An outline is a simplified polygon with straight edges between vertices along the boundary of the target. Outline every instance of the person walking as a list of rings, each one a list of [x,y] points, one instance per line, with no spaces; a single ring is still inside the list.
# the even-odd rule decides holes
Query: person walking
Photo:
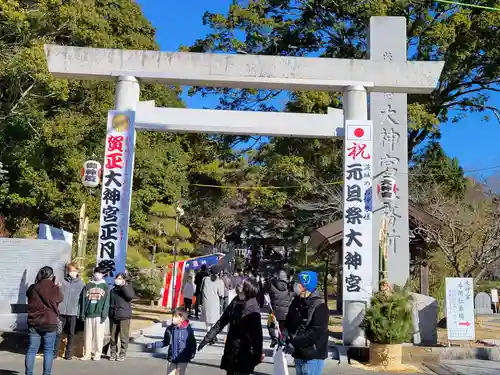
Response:
[[[192,306],[193,302],[193,298],[195,294],[195,284],[194,284],[192,275],[188,275],[185,282],[183,290],[184,303],[184,307],[185,307],[188,313],[188,317],[191,317]]]
[[[259,286],[259,292],[257,298],[260,308],[264,307],[265,300],[265,296],[264,298],[266,292],[265,289],[266,283],[266,279],[263,273],[259,273],[257,277],[257,281]]]
[[[196,289],[195,292],[196,297],[195,310],[195,317],[198,321],[199,315],[200,307],[202,304],[202,296],[201,289],[204,278],[208,276],[208,273],[206,265],[202,265],[200,270],[199,270],[195,276],[195,281],[194,279]]]
[[[292,301],[286,319],[286,342],[285,351],[294,357],[297,375],[321,375],[324,365],[324,361],[327,357],[328,339],[328,324],[329,312],[327,306],[323,300],[316,292],[318,281],[318,274],[313,271],[302,271],[298,276],[294,286],[296,295]]]
[[[166,328],[163,340],[145,345],[147,349],[152,349],[168,347],[167,356],[168,364],[167,371],[167,375],[185,375],[188,364],[194,357],[196,353],[196,339],[188,318],[187,310],[182,307],[177,307],[174,311],[174,315],[171,324]]]
[[[248,375],[253,373],[255,368],[263,359],[263,338],[259,305],[256,299],[258,291],[258,286],[256,281],[252,279],[245,279],[236,289],[238,297],[233,300],[217,322],[206,335],[200,343],[197,351],[201,351],[203,347],[214,342],[218,334],[229,324],[229,327],[220,366],[221,369],[225,370],[227,375]]]
[[[126,282],[126,276],[122,273],[118,273],[115,278],[115,285],[110,294],[110,306],[109,310],[110,328],[110,361],[124,361],[129,341],[130,323],[132,315],[132,310],[131,301],[137,298],[133,287]],[[118,354],[118,337],[120,341],[120,350]]]
[[[218,321],[221,315],[221,299],[224,295],[224,285],[222,280],[218,276],[218,270],[216,265],[210,268],[210,276],[205,277],[202,284],[202,295],[203,303],[202,319],[205,323],[207,328],[208,333],[214,324]],[[215,342],[217,341],[217,337],[215,337]]]
[[[222,277],[222,280],[224,284],[224,295],[222,301],[221,310],[221,314],[226,309],[229,304],[231,300],[230,297],[234,297],[233,293],[234,287],[232,283],[232,279],[228,273],[226,272],[225,271]]]
[[[265,290],[269,297],[271,304],[272,312],[278,324],[279,332],[283,335],[284,333],[288,311],[292,298],[292,294],[289,289],[288,278],[285,271],[281,270],[277,277],[272,278],[265,286]],[[278,344],[278,336],[276,332],[276,328],[273,321],[269,326],[269,332],[271,339],[271,343],[270,347],[273,348]]]
[[[59,306],[59,316],[61,331],[57,333],[54,349],[54,359],[57,359],[60,347],[62,333],[66,330],[67,336],[67,341],[64,356],[66,360],[72,360],[72,346],[75,334],[77,321],[81,307],[81,295],[85,285],[84,281],[80,277],[77,266],[73,263],[69,263],[66,268],[67,273],[61,283],[61,290],[64,299]]]
[[[243,280],[243,273],[241,269],[242,268],[237,268],[233,275],[232,280],[232,284],[235,289],[236,287],[236,286],[241,284]]]
[[[101,359],[102,350],[103,346],[106,320],[109,314],[109,307],[110,293],[104,277],[107,270],[99,266],[94,269],[94,273],[91,281],[86,286],[83,292],[83,298],[82,307],[80,315],[81,319],[85,321],[85,333],[84,354],[81,360],[92,360],[97,361]]]
[[[54,352],[54,348],[58,326],[59,311],[58,306],[64,299],[59,287],[55,283],[55,278],[53,268],[46,266],[39,270],[35,279],[35,283],[29,287],[26,294],[28,314],[27,320],[29,331],[29,343],[25,358],[25,375],[33,375],[36,356],[38,352],[42,339],[43,339],[44,354],[43,359],[43,375],[51,375]]]

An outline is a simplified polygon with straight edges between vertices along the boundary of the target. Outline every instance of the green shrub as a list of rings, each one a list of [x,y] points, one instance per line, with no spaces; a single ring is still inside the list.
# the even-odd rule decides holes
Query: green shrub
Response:
[[[394,285],[394,290],[385,291],[381,291],[374,294],[370,302],[370,306],[367,310],[361,326],[364,331],[367,338],[370,342],[381,344],[401,344],[409,341],[413,330],[413,326],[411,304],[412,297],[406,289]]]
[[[158,300],[160,297],[160,291],[163,285],[162,279],[157,270],[140,270],[132,266],[128,270],[131,277],[130,282],[134,289],[138,297],[148,300]]]

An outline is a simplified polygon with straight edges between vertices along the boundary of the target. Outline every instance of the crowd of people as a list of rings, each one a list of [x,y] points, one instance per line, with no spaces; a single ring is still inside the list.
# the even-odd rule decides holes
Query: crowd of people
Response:
[[[267,279],[255,272],[237,270],[232,274],[216,266],[209,268],[204,266],[194,275],[188,275],[183,287],[184,307],[176,308],[171,322],[166,328],[163,340],[146,345],[151,349],[167,347],[168,375],[185,375],[189,362],[207,345],[215,345],[222,330],[227,330],[220,367],[229,375],[238,375],[252,374],[255,368],[264,358],[261,316],[263,308],[269,310],[268,328],[271,339],[271,348],[277,347],[294,357],[297,375],[318,375],[322,373],[324,361],[327,357],[328,331],[328,309],[322,298],[317,294],[318,276],[315,271],[301,271],[295,279],[283,270]],[[131,301],[136,298],[134,290],[127,282],[126,275],[120,273],[115,276],[114,287],[110,288],[104,279],[104,270],[97,266],[90,281],[86,285],[82,280],[75,265],[69,263],[64,281],[56,281],[52,267],[44,267],[39,271],[34,284],[27,290],[28,306],[29,343],[25,362],[27,375],[32,375],[36,356],[43,338],[44,350],[43,375],[51,375],[52,363],[59,353],[62,332],[66,331],[68,337],[63,358],[72,360],[72,348],[77,322],[83,320],[85,342],[82,360],[101,360],[106,321],[109,320],[110,334],[110,360],[123,361],[127,351],[132,313]],[[198,346],[189,319],[199,319],[206,323],[207,333]]]
[[[295,281],[293,276],[282,270],[268,280],[261,274],[248,270],[244,272],[239,268],[232,275],[216,266],[209,268],[202,266],[194,278],[193,285],[185,285],[184,291],[188,290],[189,301],[184,305],[191,306],[194,297],[195,319],[200,319],[206,323],[207,333],[197,348],[201,350],[207,345],[214,345],[218,340],[218,335],[227,327],[227,335],[220,367],[229,374],[251,374],[256,366],[263,361],[263,338],[261,326],[261,312],[267,303],[269,311],[268,329],[271,339],[270,348],[278,346],[294,357],[297,375],[318,375],[322,373],[324,361],[327,357],[328,335],[328,308],[317,292],[318,276],[316,272],[306,271],[300,272]],[[190,317],[190,310],[182,310],[178,312],[186,319]]]
[[[86,285],[80,277],[77,266],[71,262],[66,268],[66,274],[63,280],[56,280],[54,270],[48,266],[42,267],[37,274],[35,281],[27,290],[28,312],[29,343],[25,360],[25,375],[33,375],[35,359],[43,339],[43,375],[51,375],[53,360],[58,358],[61,342],[62,332],[68,334],[64,352],[64,357],[67,361],[72,359],[73,342],[78,321],[84,321],[84,353],[81,360],[100,360],[104,341],[106,321],[109,320],[110,334],[110,360],[122,361],[125,359],[129,338],[130,321],[132,316],[132,310],[131,303],[136,297],[134,290],[127,282],[126,275],[120,272],[114,277],[114,287],[110,288],[104,279],[106,271],[99,267],[95,268],[91,279]],[[120,350],[116,347],[120,339]]]

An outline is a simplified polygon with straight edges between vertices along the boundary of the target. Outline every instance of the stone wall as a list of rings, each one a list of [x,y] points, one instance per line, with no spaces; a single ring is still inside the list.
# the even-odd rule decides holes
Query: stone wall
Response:
[[[26,294],[27,288],[33,283],[37,273],[40,268],[47,265],[53,267],[57,279],[62,279],[65,266],[71,259],[71,247],[67,242],[63,241],[0,238],[0,331],[7,332],[26,330],[27,307]]]

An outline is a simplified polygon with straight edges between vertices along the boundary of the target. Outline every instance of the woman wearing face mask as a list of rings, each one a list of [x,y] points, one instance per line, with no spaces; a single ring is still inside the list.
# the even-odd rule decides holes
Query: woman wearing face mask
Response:
[[[36,356],[43,338],[44,353],[43,364],[43,375],[51,375],[53,359],[54,346],[59,314],[58,305],[62,302],[63,298],[59,288],[55,283],[55,277],[52,267],[45,266],[40,269],[33,284],[27,289],[27,298],[28,316],[27,320],[29,329],[29,345],[25,359],[25,370],[26,375],[33,375]]]
[[[81,294],[85,284],[81,278],[79,277],[78,270],[75,264],[69,263],[66,268],[67,274],[61,283],[61,291],[64,298],[63,302],[59,306],[60,315],[59,319],[63,331],[66,331],[67,335],[67,342],[65,352],[65,360],[71,360],[72,346],[77,320],[80,310]],[[62,332],[58,332],[54,349],[54,358],[57,358],[60,347],[61,336]]]
[[[85,344],[84,355],[80,360],[88,360],[92,358],[95,362],[101,359],[105,328],[105,322],[109,313],[109,302],[110,296],[109,289],[104,279],[105,269],[99,266],[94,269],[93,278],[86,286],[83,292],[83,299],[80,318],[85,321]]]
[[[125,276],[122,272],[116,275],[114,283],[116,284],[110,293],[110,307],[109,311],[110,325],[110,352],[111,350],[110,360],[124,361],[129,341],[129,334],[130,322],[132,315],[131,301],[137,298],[131,285],[127,284]],[[117,356],[117,348],[118,336],[120,339],[120,351]]]
[[[263,337],[262,333],[260,309],[256,299],[259,289],[257,282],[253,279],[244,279],[242,284],[237,286],[238,297],[232,301],[219,320],[206,335],[200,344],[198,350],[200,350],[206,345],[212,342],[218,333],[222,331],[226,325],[229,325],[228,333],[220,368],[226,371],[228,375],[243,375],[252,374],[255,368],[263,359]]]

